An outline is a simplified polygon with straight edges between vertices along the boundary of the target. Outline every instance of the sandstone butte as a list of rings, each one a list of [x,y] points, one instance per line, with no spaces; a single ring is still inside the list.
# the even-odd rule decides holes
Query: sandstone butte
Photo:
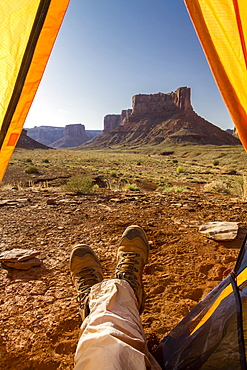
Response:
[[[124,110],[119,114],[109,114],[104,117],[104,129],[102,133],[85,144],[91,147],[107,147],[115,145],[123,146],[156,145],[162,143],[169,145],[180,144],[197,144],[204,145],[208,144],[215,145],[239,145],[240,141],[235,137],[199,116],[193,109],[191,102],[191,90],[187,87],[180,87],[175,92],[151,94],[140,94],[132,97],[132,109]]]
[[[51,146],[58,149],[61,148],[75,147],[79,146],[85,142],[86,142],[90,139],[89,138],[86,133],[85,128],[85,126],[81,124],[71,124],[65,126],[65,131],[64,136],[55,142],[51,144]]]

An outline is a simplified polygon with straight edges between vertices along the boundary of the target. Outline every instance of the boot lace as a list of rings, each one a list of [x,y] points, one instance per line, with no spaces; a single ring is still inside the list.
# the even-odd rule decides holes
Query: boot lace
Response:
[[[136,273],[138,273],[138,268],[136,268],[136,265],[139,265],[139,261],[135,258],[140,257],[140,254],[133,252],[125,252],[127,253],[122,253],[121,258],[118,264],[116,271],[116,277],[119,279],[123,279],[128,281],[135,293],[137,293],[139,285],[138,281],[137,280],[138,278]]]
[[[92,286],[93,285],[99,282],[98,277],[96,273],[95,274],[96,270],[92,268],[83,268],[75,275],[79,277],[77,280],[78,286],[78,293],[77,300],[79,304],[80,308],[84,308],[86,302],[86,298],[89,294]]]

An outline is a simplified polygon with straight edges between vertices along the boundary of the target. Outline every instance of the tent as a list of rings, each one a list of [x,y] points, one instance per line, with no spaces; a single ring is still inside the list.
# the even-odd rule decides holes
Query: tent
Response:
[[[246,353],[245,342],[247,337],[247,238],[246,236],[240,252],[234,271],[229,275],[213,290],[200,302],[185,317],[158,346],[155,351],[154,355],[164,370],[169,370],[188,369],[193,370],[220,369],[229,370],[246,369]]]
[[[0,33],[2,42],[0,50],[0,78],[1,82],[0,97],[0,181],[3,176],[20,134],[26,117],[38,87],[66,10],[69,0],[1,0],[0,5],[1,22]],[[155,351],[155,356],[164,369],[246,369],[246,354],[245,343],[247,335],[247,240],[245,240],[234,271],[194,308],[160,344]],[[184,0],[187,7],[221,93],[230,113],[244,147],[247,148],[247,96],[246,92],[247,80],[247,11],[246,0]]]
[[[241,142],[247,150],[247,95],[246,91],[247,81],[247,5],[245,0],[184,0],[186,4],[196,31],[219,89],[238,132]]]
[[[21,133],[27,115],[37,90],[47,63],[58,32],[70,0],[1,0],[0,5],[0,13],[1,17],[0,28],[1,47],[0,50],[0,79],[1,83],[0,96],[0,180],[2,180],[8,163]]]

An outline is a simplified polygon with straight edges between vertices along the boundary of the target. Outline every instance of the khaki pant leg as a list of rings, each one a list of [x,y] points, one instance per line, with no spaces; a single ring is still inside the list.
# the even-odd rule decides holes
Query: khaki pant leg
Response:
[[[89,316],[83,322],[81,328],[81,332],[75,356],[75,370],[138,370],[153,369],[157,370],[161,369],[155,360],[148,351],[142,325],[137,307],[137,301],[134,293],[128,282],[124,280],[114,279],[110,279],[97,284],[92,287],[89,300],[90,312]]]

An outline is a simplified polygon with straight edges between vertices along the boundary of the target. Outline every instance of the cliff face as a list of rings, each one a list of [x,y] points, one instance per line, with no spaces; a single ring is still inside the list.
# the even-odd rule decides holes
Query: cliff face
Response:
[[[167,94],[161,93],[147,95],[141,94],[133,96],[132,101],[132,112],[129,118],[129,120],[133,122],[137,120],[150,117],[155,118],[160,118],[164,119],[170,117],[174,114],[184,113],[187,111],[193,111],[190,101],[190,89],[186,87],[181,87],[175,91]]]
[[[165,94],[160,92],[156,94],[141,94],[133,96],[132,101],[132,109],[126,110],[119,115],[114,115],[114,121],[109,121],[108,117],[112,117],[113,115],[109,115],[105,117],[103,133],[91,141],[87,144],[93,146],[128,145],[144,145],[148,144],[155,145],[162,143],[173,144],[181,143],[223,145],[236,145],[241,144],[239,140],[204,119],[194,112],[190,98],[191,92],[189,87],[179,87],[176,91]]]
[[[124,124],[128,122],[132,113],[132,109],[127,109],[129,110],[122,110],[120,117],[121,119],[121,124]]]
[[[85,130],[85,126],[81,124],[73,124],[71,125],[66,125],[65,127],[64,136],[55,142],[51,144],[52,147],[57,148],[61,148],[76,147],[84,143],[89,140],[89,138],[86,134]]]
[[[121,116],[117,114],[109,114],[104,117],[104,128],[103,133],[107,133],[111,131],[120,125],[121,121]]]

